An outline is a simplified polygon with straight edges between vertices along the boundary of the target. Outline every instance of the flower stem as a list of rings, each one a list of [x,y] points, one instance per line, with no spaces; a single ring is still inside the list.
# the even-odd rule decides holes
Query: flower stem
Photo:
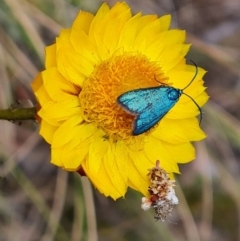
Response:
[[[33,108],[12,108],[8,109],[0,110],[0,119],[9,120],[32,120],[36,119],[35,114],[36,116],[36,107],[31,107]]]

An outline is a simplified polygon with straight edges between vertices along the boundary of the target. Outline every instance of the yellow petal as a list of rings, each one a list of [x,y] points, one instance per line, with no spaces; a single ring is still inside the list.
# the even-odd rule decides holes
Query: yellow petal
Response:
[[[181,44],[183,44],[186,38],[186,31],[175,29],[170,30],[166,31],[165,38],[166,45],[164,46],[171,46]]]
[[[95,137],[89,146],[89,152],[88,156],[87,161],[88,168],[90,172],[93,177],[97,178],[98,175],[100,170],[101,165],[103,165],[104,160],[104,156],[108,154],[107,153],[109,148],[109,142],[107,141],[103,138],[99,137]],[[112,159],[114,159],[114,156],[112,156]]]
[[[119,45],[121,49],[124,46],[120,46],[118,42],[122,33],[122,30],[127,21],[131,18],[131,12],[129,8],[126,9],[126,10],[119,15],[119,13],[112,13],[111,11],[111,15],[116,14],[116,16],[115,17],[111,16],[109,16],[110,18],[105,20],[108,21],[102,26],[103,42],[103,43],[107,48],[110,54],[114,54],[118,48]]]
[[[61,48],[58,52],[57,56],[58,66],[57,66],[59,71],[66,79],[70,81],[74,84],[79,87],[82,87],[84,82],[86,78],[91,72],[93,70],[93,66],[90,67],[90,69],[86,69],[82,64],[83,64],[83,58],[80,64],[79,60],[76,56],[69,54],[70,55],[65,54],[68,52],[71,53],[72,50],[71,49],[67,49]],[[77,68],[77,64],[79,64],[79,68]]]
[[[141,30],[136,37],[135,44],[136,45],[137,45],[146,40],[146,45],[148,46],[156,39],[156,35],[163,31],[161,31],[161,24],[162,23],[161,19],[161,17],[160,19],[156,19],[156,20],[149,23],[148,25],[141,29]]]
[[[91,25],[89,36],[92,42],[94,42],[98,47],[98,52],[101,57],[102,60],[106,59],[113,53],[117,50],[116,48],[120,31],[125,22],[131,17],[131,14],[128,6],[126,3],[122,2],[123,3],[118,3],[111,9],[107,12],[103,11],[103,15],[100,8],[100,12],[98,12]]]
[[[88,154],[89,142],[91,141],[88,139],[81,142],[81,145],[78,145],[76,148],[72,149],[68,147],[72,144],[70,143],[69,143],[64,146],[61,158],[63,165],[65,170],[70,171],[77,171],[80,167],[86,158]]]
[[[35,96],[36,96],[40,104],[40,105],[44,105],[46,103],[53,103],[53,101],[47,92],[44,86],[42,84],[35,92]],[[33,86],[33,88],[38,88],[35,86]],[[35,84],[37,84],[36,81]],[[41,80],[42,82],[42,77]]]
[[[203,93],[195,98],[195,100],[198,104],[200,107],[204,105],[205,105],[209,98],[209,95],[205,92],[203,92]]]
[[[195,118],[181,119],[177,121],[165,118],[163,118],[160,122],[158,126],[152,133],[153,136],[161,140],[175,144],[187,142],[192,141],[198,141],[203,139],[207,136],[206,135],[200,128],[198,120]]]
[[[82,116],[76,115],[66,120],[56,131],[54,135],[52,143],[52,147],[57,148],[62,146],[66,144],[73,139],[73,137],[78,129],[80,128],[81,123],[83,120]]]
[[[126,193],[127,187],[126,177],[125,180],[123,179],[121,173],[122,169],[121,166],[121,162],[116,155],[114,146],[110,145],[105,155],[104,156],[104,165],[107,172],[112,182],[116,189],[121,195],[122,196]],[[119,165],[120,167],[120,168],[118,167]],[[116,163],[119,162],[118,164]]]
[[[95,27],[92,25],[98,24],[99,21],[100,23],[102,19],[109,13],[110,9],[106,2],[104,2],[99,9],[96,14],[93,20],[94,20],[94,23],[91,24],[91,28]]]
[[[182,119],[194,117],[200,114],[198,108],[193,102],[190,102],[186,104],[178,103],[167,113],[165,117],[169,119]],[[189,109],[189,105],[191,106]]]
[[[39,73],[35,78],[31,84],[31,86],[34,92],[35,92],[41,87],[43,83],[41,73]]]
[[[140,20],[139,18],[139,23],[137,32],[139,32],[146,26],[152,22],[158,19],[158,17],[155,13],[155,15],[145,15],[141,16]]]
[[[77,171],[87,157],[88,156],[89,148],[92,138],[91,138],[96,131],[96,128],[91,124],[85,124],[77,125],[78,119],[76,118],[72,118],[72,123],[70,123],[68,132],[63,128],[68,127],[66,123],[64,127],[61,126],[54,136],[52,147],[52,152],[60,149],[62,150],[61,155],[58,156],[59,162],[61,162],[64,168],[69,171]],[[65,138],[61,138],[61,134],[63,134]]]
[[[44,119],[50,123],[54,125],[58,125],[62,122],[68,119],[72,116],[79,115],[81,116],[81,110],[79,104],[79,99],[76,97],[72,97],[57,103],[56,102],[52,102],[44,103],[44,104],[38,113],[40,117]]]
[[[118,141],[115,146],[115,151],[114,151],[116,158],[116,163],[121,176],[125,184],[126,182],[127,184],[129,172],[128,167],[128,156],[126,152],[127,148],[128,150],[128,145],[127,145],[122,141]]]
[[[119,39],[117,48],[122,48],[126,51],[130,51],[133,47],[134,49],[134,43],[137,32],[137,28],[139,24],[139,20],[141,17],[141,13],[139,13],[133,17],[126,22],[122,30],[121,29],[121,34]]]
[[[162,142],[165,149],[164,151],[169,153],[169,154],[171,157],[171,162],[174,163],[186,163],[191,161],[195,159],[195,150],[191,143],[183,143],[179,145],[175,145],[170,143],[164,142]],[[161,160],[161,166],[164,168],[165,165],[170,165],[167,163],[166,162],[164,166],[164,160]],[[177,171],[179,170],[175,171],[175,170],[171,172],[179,172]],[[163,161],[163,166],[162,164]]]
[[[195,154],[195,149],[191,143],[183,143],[179,145],[175,145],[170,143],[164,142],[162,142],[165,149],[165,152],[168,152],[171,156],[171,162],[182,163],[186,163],[191,161],[195,159],[196,155]],[[165,170],[165,165],[166,167],[170,164],[168,163],[164,163],[164,160],[159,160],[161,161],[161,165]],[[177,171],[170,171],[173,172],[179,172]]]
[[[113,184],[108,174],[108,169],[107,171],[104,165],[101,165],[97,179],[96,178],[96,177],[91,176],[90,170],[87,168],[86,163],[87,162],[83,162],[83,165],[82,165],[87,175],[94,185],[99,191],[101,193],[105,195],[106,196],[110,196],[115,200],[120,197],[124,196],[125,193],[119,193],[116,186],[114,185]]]
[[[95,129],[94,125],[88,124],[81,124],[82,119],[80,116],[76,115],[64,122],[55,133],[52,144],[52,147],[57,148],[62,146],[68,143],[69,142],[73,142],[72,144],[70,143],[71,149],[72,149],[77,146],[83,141],[87,139],[94,133]]]
[[[99,25],[101,25],[102,21],[104,18],[109,12],[109,6],[105,3],[102,4],[102,5],[96,14],[96,15],[92,21],[89,31],[89,35],[90,41],[94,43],[94,44],[98,43],[98,52],[102,57],[107,58],[108,54],[106,47],[102,42],[101,39],[101,32],[99,32]]]
[[[186,44],[179,44],[181,45],[176,45],[169,47],[164,48],[164,50],[161,54],[156,60],[156,61],[160,61],[163,71],[166,72],[170,71],[173,68],[180,62],[187,53],[189,51],[190,45]]]
[[[46,141],[50,144],[52,143],[52,140],[55,132],[58,128],[58,126],[54,126],[50,124],[44,120],[42,120],[41,123],[40,128],[40,132],[39,130],[40,135],[42,135]]]
[[[51,163],[58,166],[63,168],[68,171],[77,171],[82,164],[82,163],[85,159],[88,151],[89,141],[90,140],[86,140],[81,142],[81,146],[76,147],[75,149],[71,149],[69,148],[69,144],[64,145],[66,146],[56,147],[51,147]]]
[[[46,58],[45,59],[45,68],[49,68],[57,66],[56,59],[56,44],[52,44],[54,45],[47,46],[45,49]]]
[[[61,148],[52,148],[51,146],[51,163],[57,166],[62,167],[63,167],[62,159],[63,149]]]
[[[165,48],[168,48],[168,46],[172,46],[170,47],[171,49],[174,45],[178,45],[181,44],[185,41],[186,35],[185,31],[175,30],[171,30],[163,32],[162,32],[159,34],[158,34],[151,39],[153,40],[148,42],[145,52],[145,53],[150,59],[156,61],[161,55],[163,50],[165,51],[164,47]]]
[[[203,76],[205,75],[206,71],[199,67],[196,70],[195,66],[191,66],[190,68],[186,67],[182,70],[179,71],[175,69],[175,70],[168,72],[169,82],[176,88],[182,89],[186,87],[188,85],[195,75],[196,71],[198,71],[197,75],[194,79],[193,81],[188,88],[183,92],[189,92],[189,95],[191,91],[196,91],[202,87],[199,81],[202,81]]]
[[[159,18],[159,23],[160,27],[159,32],[163,32],[168,30],[170,26],[171,20],[171,15],[165,15]]]
[[[64,30],[63,32],[62,30],[60,36],[56,39],[57,55],[57,67],[59,71],[66,79],[70,81],[77,86],[81,87],[82,86],[84,81],[89,74],[93,71],[93,65],[89,60],[85,58],[80,54],[75,51],[74,50],[72,44],[71,46],[70,37],[71,31],[69,30]]]
[[[72,95],[78,95],[79,93],[79,89],[78,89],[71,83],[64,78],[58,71],[56,67],[52,67],[42,72],[42,77],[44,84],[44,86],[46,90],[50,96],[52,100],[56,101],[56,102],[65,100],[72,97],[70,96]]]
[[[152,42],[147,45],[145,50],[144,53],[147,56],[153,61],[156,61],[159,57],[164,49],[166,45],[167,44],[165,40],[165,36],[167,35],[167,32],[162,32],[158,34],[157,33],[155,41]]]
[[[72,31],[78,32],[79,31],[83,31],[87,34],[88,34],[91,23],[94,17],[94,15],[88,12],[82,11],[80,11],[73,23],[72,27]]]
[[[181,119],[188,118],[196,116],[200,114],[199,110],[195,103],[188,97],[183,95],[180,99],[171,110],[167,113],[165,117],[171,119]],[[194,97],[194,101],[196,102],[199,107],[203,106],[207,101],[209,97],[208,96],[204,91],[203,93],[202,93],[196,97]],[[188,101],[181,101],[182,98],[188,99]]]
[[[139,153],[129,152],[129,160],[130,158],[129,165],[129,184],[135,189],[139,191],[145,196],[149,195],[148,194],[148,189],[149,183],[147,175],[148,173],[148,169],[152,167],[152,165],[150,161],[146,159],[143,153]]]
[[[144,146],[144,151],[146,155],[147,158],[155,163],[156,163],[157,160],[160,160],[161,164],[161,167],[168,172],[173,172],[178,173],[179,171],[177,164],[177,162],[173,159],[173,155],[176,155],[172,153],[174,150],[175,145],[171,145],[172,148],[166,149],[166,145],[169,146],[165,142],[155,138],[153,136],[149,136],[149,137],[146,141],[145,148]],[[186,144],[184,143],[185,144],[179,144],[175,146],[181,146]],[[177,156],[180,153],[176,153]],[[154,166],[155,164],[151,165]]]
[[[98,52],[98,49],[96,45],[90,40],[88,35],[85,32],[81,31],[71,31],[70,40],[71,43],[75,51],[79,53],[82,56],[90,61],[91,63],[96,65],[100,63],[101,58]]]
[[[166,32],[168,29],[170,25],[171,20],[171,16],[170,15],[166,15],[162,17],[154,20],[155,21],[150,21],[144,25],[138,25],[142,27],[138,30],[140,30],[137,36],[136,35],[135,45],[137,45],[146,40],[147,40],[146,43],[147,46],[151,44],[153,39],[157,39],[156,36],[157,35],[163,32]],[[167,43],[167,40],[166,42],[164,38],[164,43]]]

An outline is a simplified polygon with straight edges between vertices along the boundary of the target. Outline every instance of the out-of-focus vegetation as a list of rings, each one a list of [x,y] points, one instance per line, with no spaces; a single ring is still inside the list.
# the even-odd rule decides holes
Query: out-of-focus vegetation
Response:
[[[197,160],[181,167],[182,176],[178,176],[177,193],[180,203],[165,223],[155,222],[151,211],[145,212],[140,209],[141,197],[138,193],[130,190],[124,199],[114,201],[101,195],[92,189],[86,178],[81,178],[78,174],[65,172],[49,164],[49,146],[39,137],[37,129],[30,125],[18,126],[6,121],[0,121],[0,241],[81,241],[85,240],[92,241],[98,240],[103,241],[159,241],[240,241],[240,110],[240,0],[147,0],[128,0],[134,12],[153,13],[160,15],[170,13],[173,17],[173,26],[188,30],[188,41],[192,43],[192,48],[188,58],[207,70],[205,81],[211,99],[204,109],[202,126],[209,137],[203,142],[197,143]],[[34,99],[29,85],[38,71],[43,69],[44,53],[44,46],[52,43],[62,27],[68,27],[80,9],[95,12],[101,3],[97,0],[0,0],[0,108],[7,108],[18,99]],[[109,4],[115,4],[113,0],[108,0]]]

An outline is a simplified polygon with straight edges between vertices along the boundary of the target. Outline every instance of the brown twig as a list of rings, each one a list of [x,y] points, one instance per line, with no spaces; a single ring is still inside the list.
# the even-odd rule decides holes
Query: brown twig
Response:
[[[37,112],[36,107],[33,107],[29,108],[12,108],[8,109],[0,110],[0,119],[7,120],[12,120],[10,121],[19,120],[35,120],[36,110]]]

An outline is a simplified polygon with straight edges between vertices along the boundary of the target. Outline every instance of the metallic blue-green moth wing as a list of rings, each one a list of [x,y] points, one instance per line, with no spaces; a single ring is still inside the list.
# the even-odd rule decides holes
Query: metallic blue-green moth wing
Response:
[[[136,116],[135,120],[132,134],[137,135],[141,134],[147,131],[159,122],[171,109],[177,102],[182,94],[182,90],[167,86],[158,86],[160,87],[155,87],[140,89],[133,90],[125,93],[119,96],[117,100],[120,106],[121,106],[125,109],[130,113]]]

